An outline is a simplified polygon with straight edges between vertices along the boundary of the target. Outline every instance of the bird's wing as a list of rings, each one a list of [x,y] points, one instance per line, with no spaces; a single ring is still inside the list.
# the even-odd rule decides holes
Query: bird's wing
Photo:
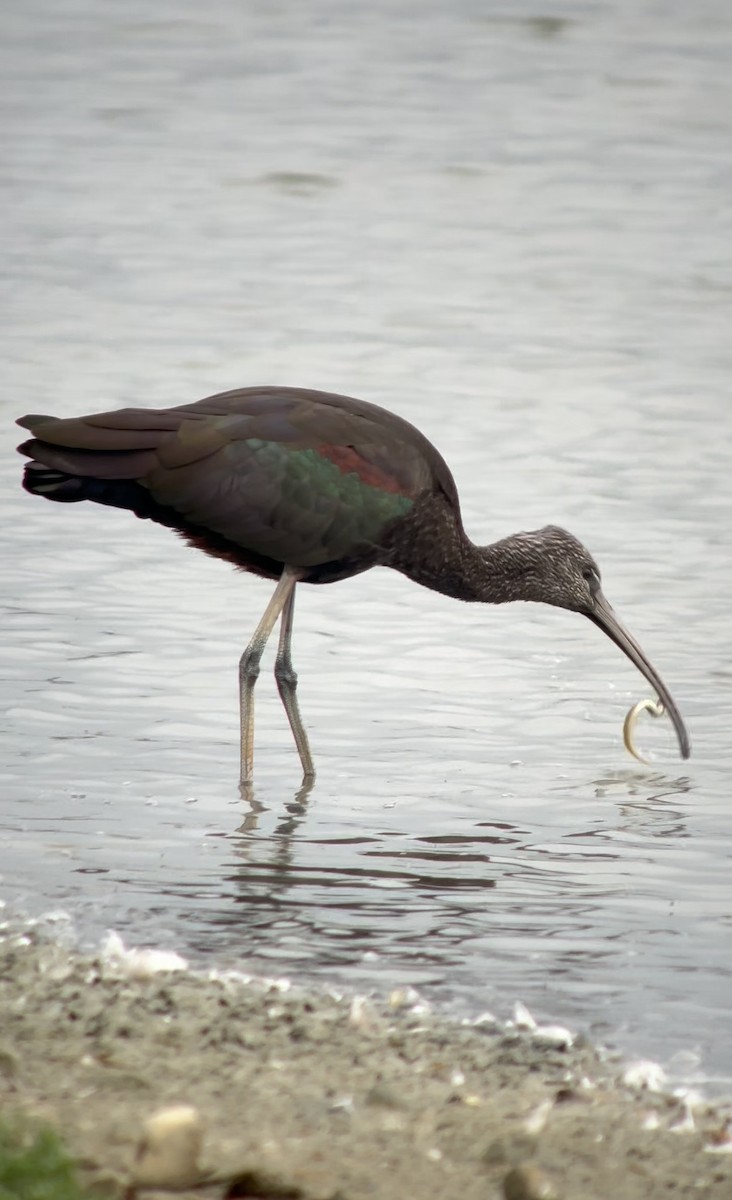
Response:
[[[157,501],[184,513],[188,520],[213,530],[238,544],[293,565],[310,566],[347,557],[368,546],[378,545],[386,527],[410,509],[416,496],[429,486],[429,470],[418,449],[397,444],[390,448],[389,431],[370,413],[324,401],[320,394],[271,389],[245,390],[208,399],[179,410],[183,419],[174,438],[165,439],[158,452],[158,467],[144,480]]]
[[[128,409],[77,419],[28,418],[24,422],[42,444],[33,456],[61,469],[106,478],[136,478],[156,500],[196,526],[213,531],[240,546],[293,565],[309,566],[345,557],[366,545],[377,546],[386,527],[410,510],[415,499],[436,484],[433,456],[442,463],[429,443],[411,425],[377,407],[343,397],[297,389],[260,388],[225,393],[169,410]],[[65,450],[43,454],[48,445]]]

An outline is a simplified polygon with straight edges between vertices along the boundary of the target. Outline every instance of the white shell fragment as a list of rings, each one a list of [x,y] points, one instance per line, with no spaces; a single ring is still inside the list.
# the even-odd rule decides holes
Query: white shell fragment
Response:
[[[574,1044],[574,1035],[565,1027],[558,1025],[539,1025],[529,1010],[522,1002],[518,1001],[514,1004],[513,1015],[513,1021],[508,1024],[518,1030],[530,1034],[532,1040],[538,1045],[563,1049],[569,1049]]]
[[[101,957],[105,964],[123,972],[133,979],[145,979],[159,973],[187,970],[188,962],[175,952],[150,948],[139,949],[126,947],[121,937],[116,932],[110,931],[101,948]]]
[[[389,996],[388,1001],[390,1007],[395,1010],[409,1010],[416,1014],[424,1013],[429,1011],[429,1006],[423,999],[420,994],[414,987],[408,985],[402,988],[397,988],[392,991]]]
[[[574,1042],[574,1035],[565,1027],[558,1025],[547,1025],[545,1026],[538,1026],[533,1030],[532,1039],[536,1044],[561,1049],[570,1049]]]
[[[667,1084],[667,1077],[662,1067],[657,1063],[647,1060],[639,1060],[628,1065],[623,1075],[623,1083],[628,1087],[634,1090],[646,1090],[652,1092],[661,1092]]]
[[[550,1114],[554,1106],[554,1101],[551,1099],[546,1099],[538,1104],[527,1117],[523,1120],[523,1126],[526,1132],[535,1136],[541,1133],[546,1125]]]
[[[199,1157],[203,1138],[201,1119],[196,1109],[190,1106],[180,1105],[161,1110],[151,1116],[145,1124],[133,1168],[133,1177],[137,1186],[161,1188],[184,1188],[196,1184],[200,1179]]]
[[[513,1020],[514,1024],[517,1029],[534,1032],[537,1027],[537,1023],[528,1009],[521,1001],[517,1001],[514,1005],[513,1014]]]
[[[643,1118],[641,1122],[641,1129],[644,1131],[657,1131],[661,1126],[660,1117],[656,1111],[650,1110]]]
[[[633,740],[634,727],[640,712],[648,712],[654,719],[665,715],[665,707],[660,701],[647,698],[637,702],[628,712],[625,718],[623,726],[623,738],[625,747],[632,756],[645,765],[650,764],[637,750]]]
[[[498,1024],[498,1018],[492,1013],[486,1010],[473,1019],[472,1022],[465,1020],[464,1024],[472,1024],[477,1027],[485,1025],[492,1025],[494,1026]]]
[[[371,1002],[365,996],[357,995],[352,1000],[349,1012],[349,1023],[356,1028],[366,1031],[374,1029],[378,1022],[375,1010]]]

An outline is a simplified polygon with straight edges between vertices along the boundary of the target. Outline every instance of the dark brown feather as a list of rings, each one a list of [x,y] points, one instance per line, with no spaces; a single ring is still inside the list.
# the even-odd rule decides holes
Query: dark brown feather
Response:
[[[448,467],[426,438],[405,420],[372,404],[347,397],[305,389],[268,387],[237,389],[167,410],[126,409],[79,418],[25,417],[19,422],[35,435],[19,449],[41,465],[86,482],[65,488],[57,481],[28,470],[26,486],[53,499],[87,499],[123,507],[179,530],[199,547],[253,569],[279,575],[283,563],[309,568],[312,581],[344,577],[386,559],[394,526],[407,520],[404,507],[421,498],[442,495],[459,524],[457,493]],[[123,479],[136,482],[127,492],[110,484]]]

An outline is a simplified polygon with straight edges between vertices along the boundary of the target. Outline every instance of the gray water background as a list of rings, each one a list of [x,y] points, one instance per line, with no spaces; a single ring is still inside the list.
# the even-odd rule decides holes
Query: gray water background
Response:
[[[732,1085],[732,925],[731,398],[732,19],[727,1],[545,4],[318,0],[273,3],[32,0],[3,15],[2,254],[2,741],[0,893],[12,913],[67,912],[81,940],[94,945],[110,926],[134,944],[165,944],[202,961],[380,992],[410,982],[451,1013],[508,1015],[513,1001],[722,1090]],[[26,410],[69,414],[115,406],[179,404],[228,387],[267,381],[346,391],[399,410],[437,443],[456,473],[468,529],[480,541],[552,521],[573,529],[600,559],[607,594],[672,687],[690,725],[695,755],[683,765],[664,722],[638,728],[655,767],[635,765],[621,746],[622,715],[648,686],[588,621],[553,609],[463,607],[383,570],[299,596],[295,640],[302,704],[320,774],[307,803],[297,800],[298,765],[270,675],[259,681],[255,804],[237,795],[236,660],[266,603],[270,586],[193,552],[169,532],[93,506],[54,506],[20,492],[12,418]]]

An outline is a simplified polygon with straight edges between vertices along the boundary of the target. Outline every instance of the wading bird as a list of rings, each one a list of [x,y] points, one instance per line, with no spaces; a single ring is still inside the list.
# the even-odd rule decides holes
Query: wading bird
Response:
[[[375,405],[344,396],[305,389],[266,387],[231,390],[191,404],[160,410],[130,408],[67,420],[33,414],[18,421],[34,435],[18,449],[31,460],[25,467],[24,486],[30,492],[58,502],[90,501],[129,510],[178,531],[193,545],[240,568],[277,581],[270,601],[240,662],[241,783],[251,782],[253,765],[253,692],[265,643],[279,618],[280,630],[274,673],[307,781],[314,776],[313,761],[298,707],[291,649],[296,584],[336,582],[378,565],[394,568],[418,583],[459,600],[497,604],[520,600],[546,603],[586,615],[618,645],[654,688],[674,725],[683,758],[691,752],[686,728],[667,688],[632,636],[623,627],[601,591],[599,570],[591,555],[573,535],[557,527],[518,533],[486,546],[474,545],[464,531],[456,486],[447,464],[425,436],[405,420]]]

